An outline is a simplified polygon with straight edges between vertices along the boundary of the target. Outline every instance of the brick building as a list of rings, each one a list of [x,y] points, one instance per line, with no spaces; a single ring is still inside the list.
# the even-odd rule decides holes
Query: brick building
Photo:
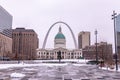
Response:
[[[3,57],[3,56],[6,57],[12,58],[13,57],[12,54],[12,38],[6,36],[2,34],[0,34],[0,56]]]
[[[112,61],[112,57],[113,59],[112,54],[113,56],[112,52],[113,54],[112,48],[112,44],[108,44],[107,42],[99,42],[101,43],[97,43],[97,49],[98,59],[101,60],[101,59],[105,61],[106,62]],[[83,56],[85,59],[89,59],[96,60],[96,45],[92,45],[90,46],[86,46],[83,50]]]
[[[15,57],[13,58],[18,59],[28,59],[26,60],[31,59],[35,59],[36,57],[36,50],[38,47],[38,39],[37,35],[35,31],[31,29],[19,28],[15,28],[17,29],[13,29],[12,36],[13,40],[13,44],[12,48],[14,48],[12,50],[15,55]]]

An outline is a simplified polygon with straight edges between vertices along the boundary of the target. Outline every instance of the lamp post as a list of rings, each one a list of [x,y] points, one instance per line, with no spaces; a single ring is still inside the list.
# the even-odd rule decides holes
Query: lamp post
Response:
[[[95,34],[96,44],[95,43],[96,47],[96,65],[98,65],[98,56],[97,45],[97,36],[98,32],[99,31],[95,30]]]
[[[116,70],[117,72],[118,68],[117,57],[117,42],[116,39],[117,41],[116,37],[117,38],[116,25],[116,21],[117,15],[116,17],[117,13],[116,14],[114,10],[113,12],[112,16],[112,20],[114,21],[114,36],[115,48],[115,58]]]

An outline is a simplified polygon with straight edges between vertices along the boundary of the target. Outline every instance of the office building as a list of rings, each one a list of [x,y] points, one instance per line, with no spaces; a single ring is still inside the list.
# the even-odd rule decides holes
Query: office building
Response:
[[[112,44],[108,44],[107,42],[99,42],[101,43],[97,43],[97,50],[98,60],[102,60],[108,63],[111,63],[113,59],[113,58],[112,55],[113,57],[112,53],[113,55]],[[86,59],[92,60],[96,60],[96,42],[94,45],[86,46],[83,50],[83,57]]]
[[[0,7],[0,33],[6,36],[11,37],[12,37],[12,17],[13,19],[12,15],[10,15],[1,5]]]
[[[78,36],[78,49],[80,49],[85,48],[85,47],[90,45],[90,32],[84,31],[83,31],[79,33]]]
[[[36,50],[38,47],[38,37],[35,31],[31,29],[19,28],[15,28],[17,29],[13,29],[12,35],[13,41],[13,48],[12,46],[13,50],[12,50],[15,55],[15,59],[21,59],[19,60],[24,59],[28,59],[26,60],[31,59],[35,59],[36,57]]]
[[[119,62],[120,60],[120,14],[119,14],[116,19],[116,25],[117,37],[117,51]]]
[[[10,15],[1,5],[0,8],[0,57],[5,58],[5,57],[12,58],[13,57],[12,52],[12,37],[11,39],[12,35],[12,17],[13,19],[12,15]]]

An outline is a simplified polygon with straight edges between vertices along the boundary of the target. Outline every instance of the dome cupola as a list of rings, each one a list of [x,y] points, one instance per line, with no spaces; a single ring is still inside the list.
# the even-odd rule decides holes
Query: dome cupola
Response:
[[[54,44],[55,49],[56,48],[61,48],[59,47],[66,48],[66,40],[64,34],[62,33],[62,29],[63,28],[59,27],[59,31],[55,37]]]
[[[57,35],[56,34],[55,39],[65,39],[65,36],[63,35],[61,27],[59,27],[59,31]]]

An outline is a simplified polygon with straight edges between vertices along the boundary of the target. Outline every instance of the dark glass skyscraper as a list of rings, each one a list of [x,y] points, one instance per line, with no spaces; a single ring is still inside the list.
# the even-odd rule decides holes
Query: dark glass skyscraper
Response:
[[[0,33],[5,35],[9,37],[12,37],[12,17],[13,19],[12,15],[10,15],[1,5],[0,7]]]
[[[117,42],[117,48],[118,58],[120,61],[120,13],[119,15],[117,15],[116,22],[116,26],[117,36],[117,40],[116,38]]]
[[[120,32],[120,13],[118,16],[117,14],[116,23],[116,31],[119,32]]]
[[[12,50],[12,17],[1,5],[0,7],[0,57],[7,57],[12,58],[13,57]]]

